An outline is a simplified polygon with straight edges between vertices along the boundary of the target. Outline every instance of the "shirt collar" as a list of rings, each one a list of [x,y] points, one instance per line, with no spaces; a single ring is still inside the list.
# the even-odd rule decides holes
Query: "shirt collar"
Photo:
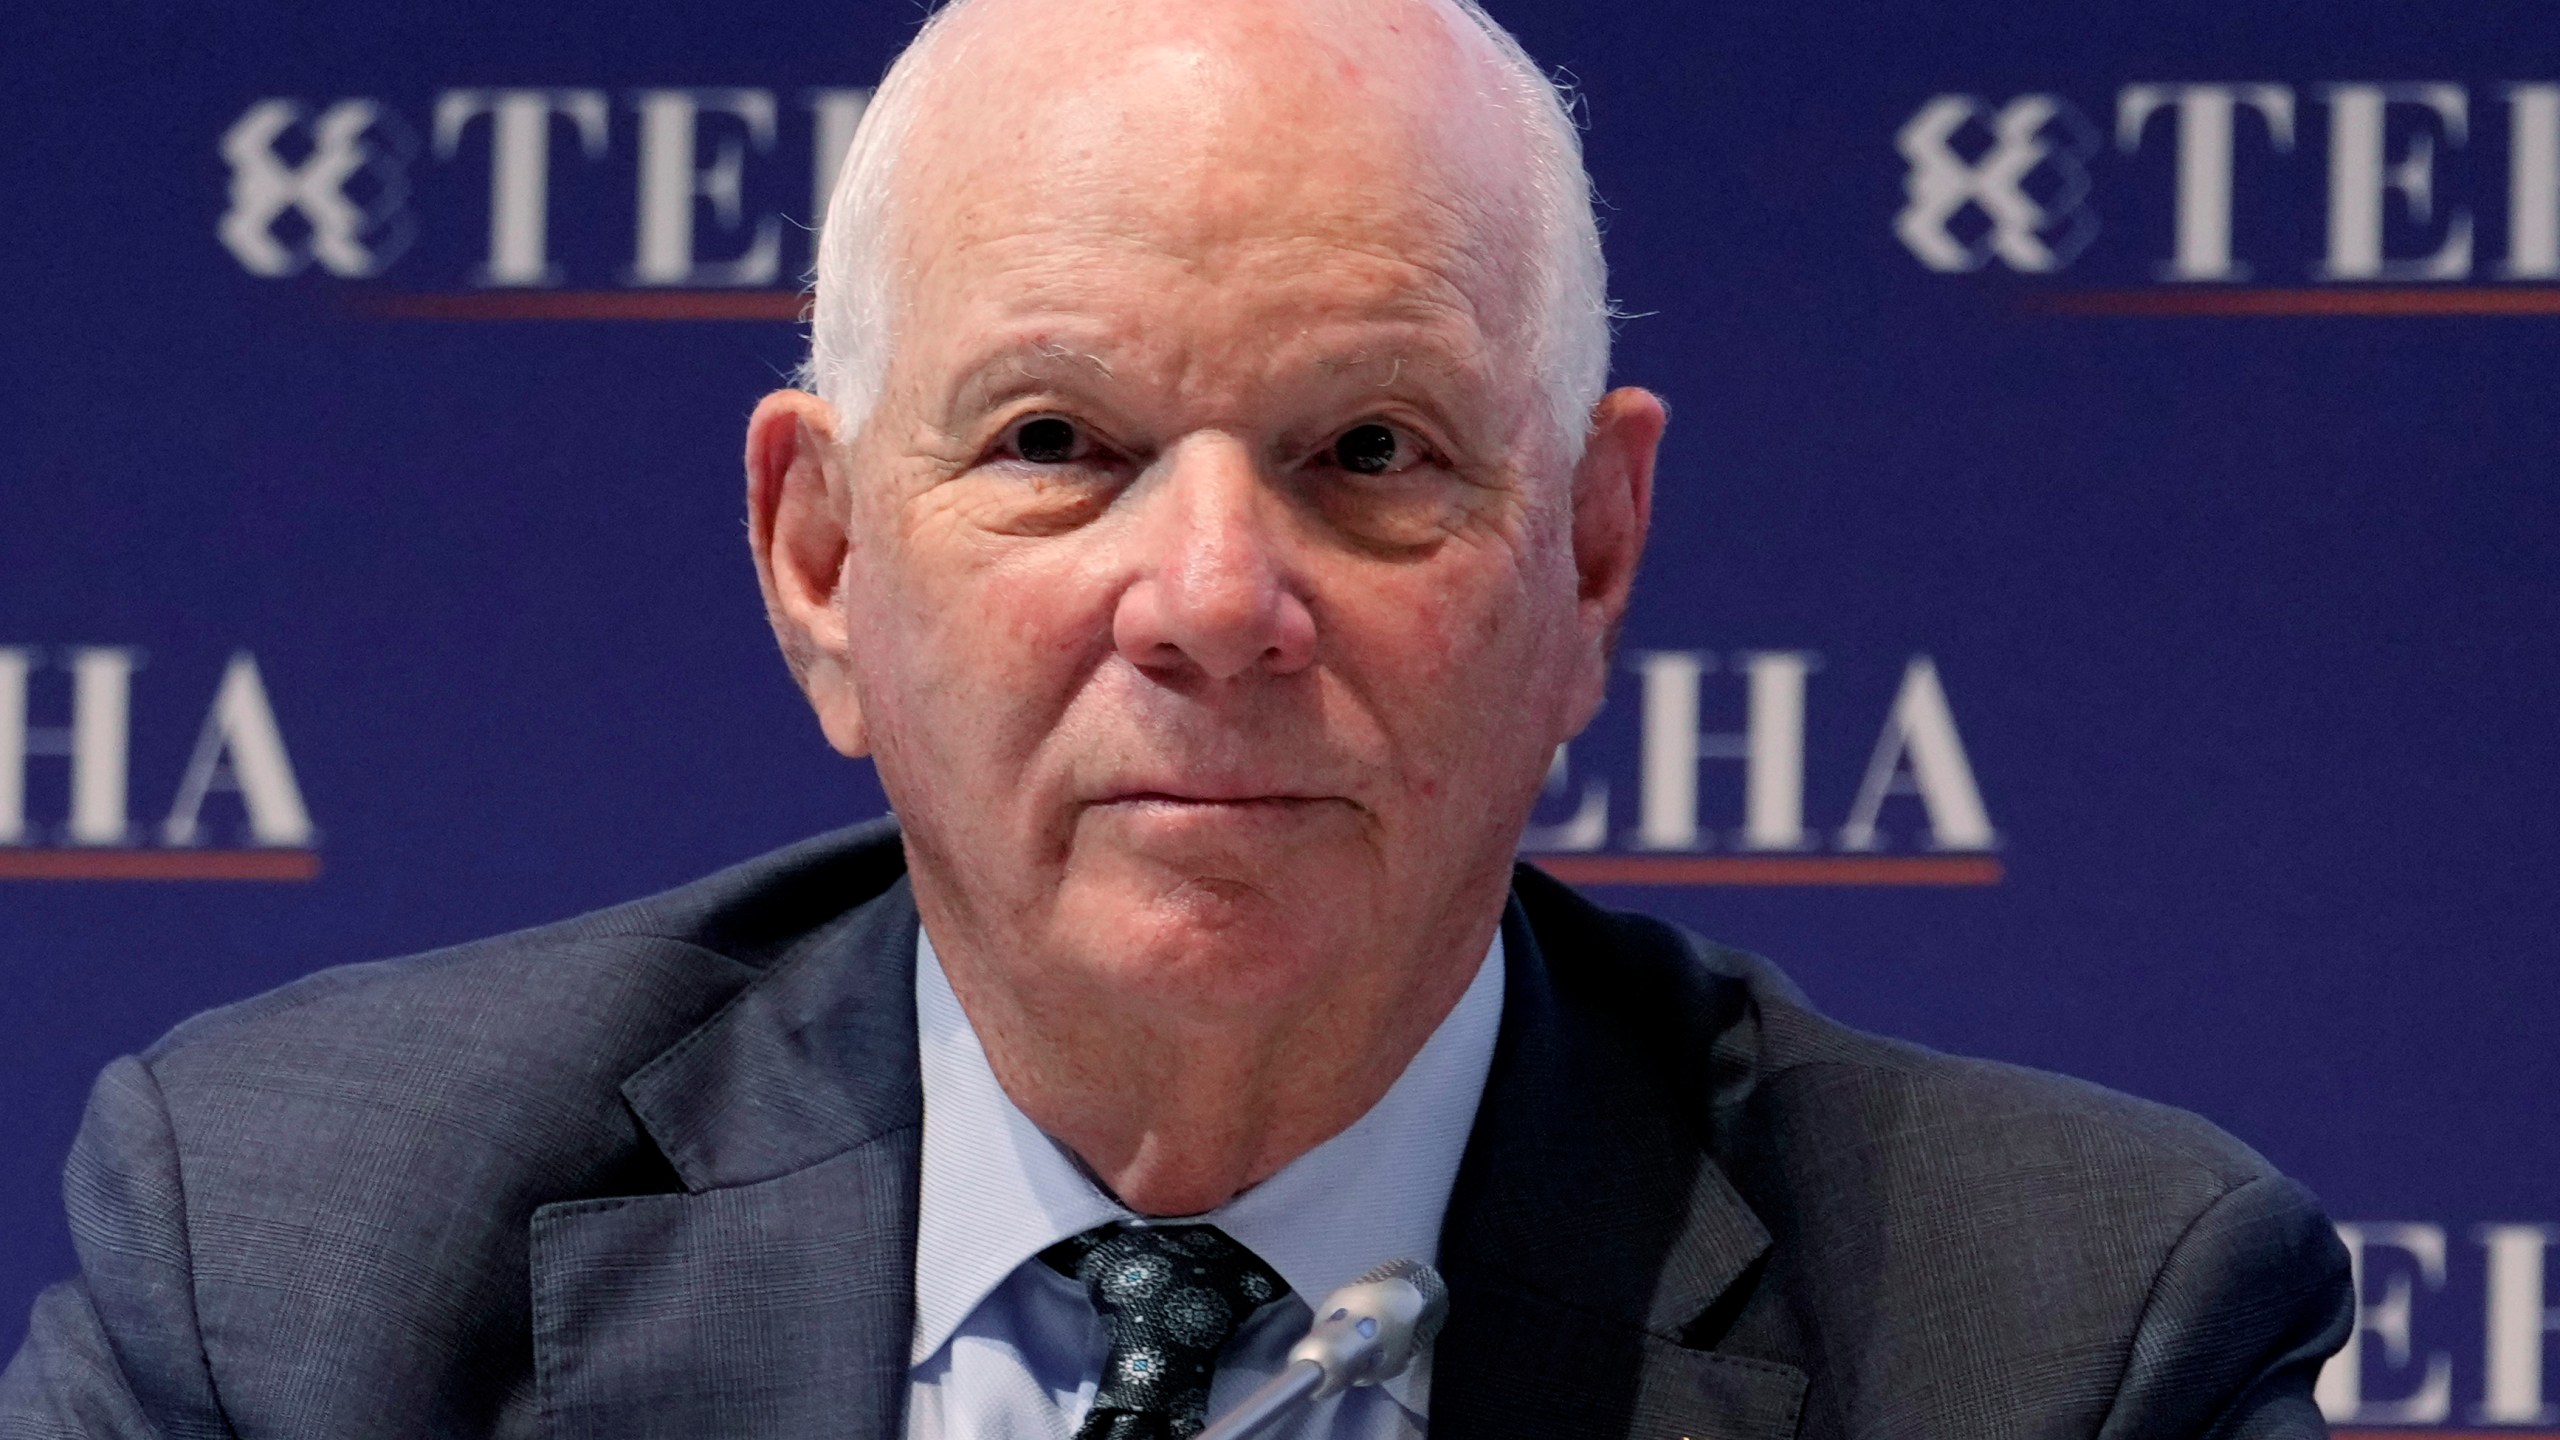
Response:
[[[1309,1307],[1375,1265],[1401,1257],[1436,1262],[1439,1231],[1491,1061],[1502,1009],[1504,953],[1498,930],[1472,982],[1388,1092],[1361,1119],[1204,1218],[1261,1256]],[[1005,1095],[927,937],[919,932],[916,974],[920,1061],[924,1103],[916,1272],[916,1316],[910,1363],[925,1363],[1013,1270],[1053,1243],[1106,1222],[1137,1218],[1100,1189]],[[1387,1387],[1406,1408],[1422,1413],[1421,1366]]]

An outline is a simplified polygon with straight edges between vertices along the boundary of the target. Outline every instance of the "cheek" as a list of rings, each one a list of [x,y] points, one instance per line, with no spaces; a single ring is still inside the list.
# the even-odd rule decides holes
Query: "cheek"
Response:
[[[1053,542],[1030,543],[988,534],[965,505],[928,499],[889,519],[892,529],[864,555],[863,583],[846,587],[856,607],[849,615],[868,695],[899,713],[895,726],[933,750],[1000,746],[1003,734],[1042,728],[1054,715],[1107,632],[1107,589],[1080,562],[1079,547]]]
[[[1577,611],[1577,583],[1566,524],[1558,515],[1533,510],[1500,545],[1481,547],[1482,557],[1466,574],[1438,587],[1446,613],[1442,624],[1454,660],[1470,653],[1480,656],[1479,666],[1497,672],[1491,681],[1511,694],[1510,714],[1519,719],[1542,697],[1539,687],[1571,635]]]
[[[1482,547],[1435,557],[1432,563],[1371,576],[1369,585],[1345,588],[1334,615],[1340,663],[1355,679],[1413,767],[1415,781],[1436,793],[1450,786],[1463,793],[1485,766],[1503,769],[1521,755],[1541,773],[1569,667],[1575,594],[1568,566],[1559,574],[1550,549],[1532,541],[1523,545]]]

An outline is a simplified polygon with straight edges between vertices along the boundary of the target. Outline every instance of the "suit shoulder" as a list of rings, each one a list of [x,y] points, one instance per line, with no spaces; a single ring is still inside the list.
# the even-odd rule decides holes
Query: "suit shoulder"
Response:
[[[1763,1125],[1783,1125],[1790,1153],[1806,1163],[1842,1151],[1876,1162],[1903,1157],[1949,1182],[1970,1174],[1985,1184],[2031,1184],[2070,1175],[2177,1191],[2161,1199],[2192,1214],[2225,1190],[2276,1173],[2263,1157],[2199,1116],[2069,1077],[1996,1061],[1958,1056],[1854,1029],[1824,1016],[1769,960],[1707,941],[1657,918],[1605,908],[1525,866],[1518,887],[1541,938],[1556,937],[1558,985],[1583,988],[1640,1046],[1677,1054],[1745,1052],[1747,1109]]]
[[[1890,1317],[1908,1338],[1868,1374],[1844,1356],[1822,1356],[1843,1416],[1960,1412],[1994,1395],[2021,1414],[2071,1418],[2055,1429],[2095,1433],[2143,1357],[2163,1353],[2170,1382],[2153,1387],[2193,1422],[2161,1426],[2158,1433],[2201,1433],[2254,1365],[2299,1340],[2316,1359],[2343,1338],[2344,1257],[2316,1199],[2251,1148],[2197,1115],[2059,1074],[1951,1055],[1850,1030],[1786,1000],[1762,1005],[1765,1068],[1730,1175],[1772,1230],[1791,1334],[1819,1337]],[[1983,1317],[2000,1317],[1996,1344],[1965,1339]]]
[[[1808,1109],[1849,1111],[1895,1121],[1868,1139],[1930,1146],[1953,1158],[2005,1163],[2015,1158],[2008,1147],[2040,1134],[2079,1153],[2091,1165],[2188,1176],[2214,1193],[2276,1173],[2263,1156],[2199,1115],[2069,1076],[1999,1061],[1950,1054],[1843,1026],[1791,998],[1774,998],[1763,1002],[1764,1087],[1781,1103]]]
[[[217,1185],[235,1169],[247,1185],[266,1167],[370,1158],[395,1170],[425,1154],[484,1155],[495,1171],[518,1172],[525,1183],[565,1182],[630,1150],[635,1134],[619,1085],[636,1070],[709,1019],[802,941],[831,932],[830,921],[879,896],[901,874],[895,830],[875,824],[817,838],[660,895],[559,923],[410,957],[334,968],[182,1023],[141,1055],[197,1180]]]
[[[572,1055],[578,1048],[570,1032],[620,1026],[643,1031],[700,1020],[705,1001],[716,1004],[770,965],[793,941],[892,884],[898,872],[895,827],[874,821],[761,856],[670,891],[555,923],[398,958],[333,967],[181,1022],[140,1056],[157,1074],[190,1074],[236,1054],[286,1059],[297,1037],[326,1035],[353,1042],[399,1038],[415,1044],[439,1026],[467,1025],[476,1052],[493,1059]]]

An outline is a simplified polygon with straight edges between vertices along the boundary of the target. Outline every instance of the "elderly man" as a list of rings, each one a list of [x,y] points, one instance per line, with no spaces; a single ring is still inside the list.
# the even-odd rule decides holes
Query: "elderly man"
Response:
[[[1587,902],[1512,858],[1551,751],[1591,717],[1642,544],[1662,405],[1643,390],[1603,393],[1609,317],[1576,136],[1554,93],[1504,32],[1462,0],[970,0],[939,15],[889,75],[847,163],[823,241],[811,380],[757,408],[746,445],[752,545],[775,633],[835,748],[875,758],[899,824],[849,830],[625,909],[427,957],[330,973],[192,1023],[102,1078],[68,1176],[83,1276],[48,1293],[0,1393],[0,1435],[1182,1437],[1278,1370],[1321,1295],[1383,1259],[1436,1259],[1453,1294],[1449,1324],[1413,1370],[1312,1407],[1297,1433],[1349,1436],[2316,1436],[2310,1381],[2349,1323],[2344,1260],[2308,1196],[2201,1121],[2050,1077],[1936,1056],[1826,1023],[1766,964]]]

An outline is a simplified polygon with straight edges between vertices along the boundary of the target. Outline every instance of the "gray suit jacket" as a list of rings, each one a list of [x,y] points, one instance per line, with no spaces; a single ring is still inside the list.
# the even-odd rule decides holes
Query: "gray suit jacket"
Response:
[[[661,897],[556,926],[396,962],[334,970],[193,1021],[101,1077],[65,1180],[83,1274],[40,1298],[27,1342],[0,1382],[0,1436],[670,1436],[887,1440],[902,1428],[921,1112],[912,993],[915,915],[894,830],[876,825],[818,839]],[[1825,1021],[1768,965],[1642,917],[1606,911],[1524,866],[1506,920],[1509,985],[1496,1059],[1442,1236],[1454,1308],[1434,1363],[1435,1437],[1691,1437],[2319,1436],[2311,1378],[2351,1322],[2345,1257],[2309,1195],[2199,1119],[2062,1079],[1877,1040]]]

